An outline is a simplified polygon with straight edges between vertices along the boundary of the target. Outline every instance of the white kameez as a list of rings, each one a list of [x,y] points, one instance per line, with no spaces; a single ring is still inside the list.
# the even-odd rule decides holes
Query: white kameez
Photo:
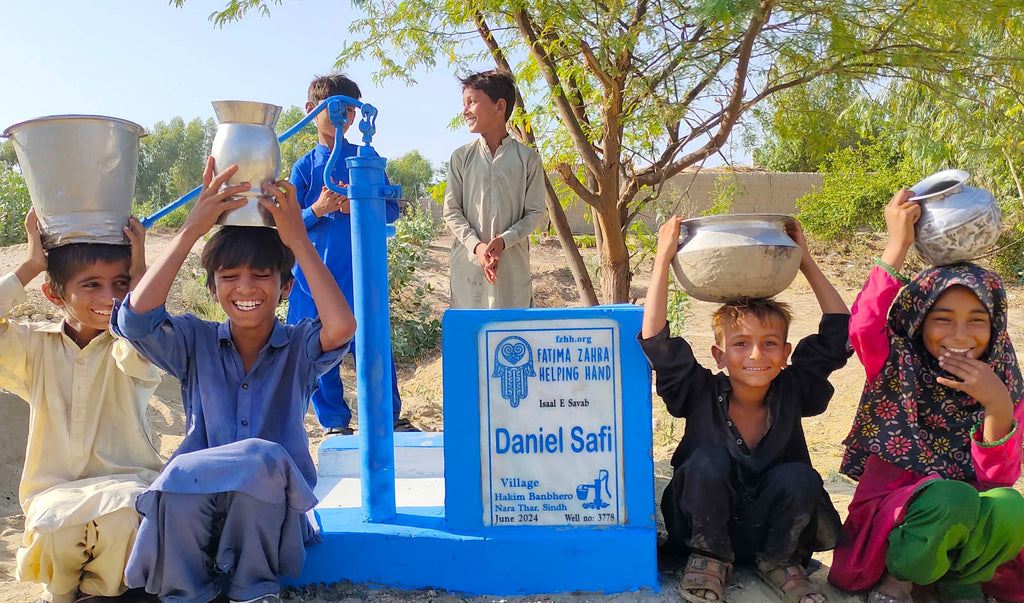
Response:
[[[532,306],[532,290],[529,253],[529,236],[543,220],[546,213],[542,160],[534,150],[516,141],[509,135],[504,138],[493,157],[483,137],[458,149],[452,154],[449,166],[443,216],[446,224],[454,236],[450,258],[451,308],[522,308]],[[489,285],[474,252],[477,243],[487,243],[500,235],[506,244],[498,265],[496,285]]]

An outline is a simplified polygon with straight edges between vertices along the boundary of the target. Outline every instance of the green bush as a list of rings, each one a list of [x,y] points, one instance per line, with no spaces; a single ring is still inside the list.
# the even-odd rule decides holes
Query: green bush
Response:
[[[1007,281],[1019,281],[1024,282],[1024,219],[1017,217],[1008,220],[997,243],[997,250],[992,259],[993,268]]]
[[[31,206],[31,203],[26,184],[20,174],[12,169],[7,168],[0,162],[0,246],[23,243],[27,240],[23,225],[25,216]]]
[[[436,237],[437,232],[429,212],[416,210],[414,206],[409,206],[409,212],[395,223],[396,235],[389,240],[387,252],[388,258],[389,290],[392,348],[395,359],[399,361],[413,360],[437,348],[441,340],[441,322],[433,317],[425,295],[432,290],[431,286],[418,280],[415,273],[426,264],[428,244]]]
[[[899,151],[893,143],[883,139],[875,142],[837,150],[827,156],[823,167],[824,177],[822,188],[797,200],[798,217],[807,232],[827,240],[849,240],[858,229],[866,228],[876,231],[885,231],[884,208],[894,192],[919,180],[922,174]]]

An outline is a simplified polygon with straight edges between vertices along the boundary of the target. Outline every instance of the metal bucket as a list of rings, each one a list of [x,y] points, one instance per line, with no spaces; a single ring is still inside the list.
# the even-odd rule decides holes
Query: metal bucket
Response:
[[[793,281],[799,269],[803,250],[787,235],[786,228],[796,221],[791,216],[776,214],[735,214],[697,218],[682,221],[683,238],[672,261],[673,272],[683,289],[694,298],[704,301],[723,302],[744,298],[770,297],[786,289]]]
[[[43,246],[48,249],[72,243],[128,244],[122,228],[127,225],[130,217],[139,157],[139,139],[146,135],[142,126],[122,119],[102,116],[80,115],[59,115],[39,118],[15,124],[4,130],[3,136],[11,139],[41,227]]]
[[[970,175],[962,170],[949,169],[934,173],[911,187],[915,194],[910,200],[920,202],[921,216],[915,225],[915,247],[924,260],[932,265],[939,266],[975,259],[996,243],[1001,233],[1001,214],[994,196],[987,190],[965,185]]]
[[[225,186],[249,182],[252,188],[238,195],[249,200],[245,206],[221,214],[218,223],[224,225],[261,226],[274,226],[273,216],[257,202],[261,198],[274,199],[262,190],[261,183],[276,180],[281,169],[281,156],[280,147],[274,128],[282,107],[273,104],[245,101],[212,101],[219,124],[212,146],[211,154],[214,158],[217,170],[221,171],[232,165],[237,165],[239,169]]]

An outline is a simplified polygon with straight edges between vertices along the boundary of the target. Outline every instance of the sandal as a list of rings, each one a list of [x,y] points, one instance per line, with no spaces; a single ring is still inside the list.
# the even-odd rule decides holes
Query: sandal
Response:
[[[680,588],[683,599],[692,603],[724,603],[724,587],[728,572],[733,565],[696,553],[691,553],[687,561],[680,584]]]
[[[913,583],[897,580],[886,572],[881,579],[870,589],[868,597],[868,603],[913,603],[912,593]]]
[[[779,566],[758,561],[757,567],[758,573],[762,580],[775,589],[785,603],[800,603],[806,598],[821,602],[827,601],[827,597],[820,586],[810,581],[802,567],[794,565]]]

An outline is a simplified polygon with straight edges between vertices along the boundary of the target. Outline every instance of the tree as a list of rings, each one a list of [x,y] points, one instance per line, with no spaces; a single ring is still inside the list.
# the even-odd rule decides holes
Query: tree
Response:
[[[429,160],[423,157],[418,150],[413,150],[397,158],[388,160],[386,169],[387,175],[390,181],[401,186],[403,197],[411,201],[416,201],[427,195],[427,188],[432,182],[434,175],[434,170]]]
[[[830,153],[861,144],[871,145],[870,136],[879,132],[877,125],[863,123],[864,114],[860,109],[866,95],[853,80],[830,76],[779,93],[761,106],[754,109],[753,114],[761,131],[761,135],[753,151],[754,164],[772,171],[791,172],[818,172]]]
[[[135,202],[147,209],[158,208],[170,203],[200,184],[206,159],[209,155],[217,125],[211,117],[205,121],[195,118],[186,124],[181,117],[174,117],[168,122],[157,122],[147,136],[141,139],[138,174],[136,179]]]
[[[630,276],[626,235],[629,225],[646,203],[660,195],[665,180],[721,151],[743,116],[778,93],[830,76],[882,87],[892,82],[925,80],[932,73],[955,73],[965,80],[1000,66],[1020,67],[1020,53],[982,52],[973,43],[980,35],[1001,40],[1015,50],[1020,33],[1018,0],[618,0],[611,2],[521,0],[511,3],[494,0],[358,0],[364,16],[350,23],[355,36],[342,47],[338,64],[367,58],[381,63],[375,77],[410,80],[414,68],[433,68],[442,60],[466,72],[484,58],[516,74],[521,94],[513,120],[515,136],[539,149],[548,166],[556,169],[565,187],[593,208],[600,245],[602,299],[607,302],[628,302]],[[551,218],[585,299],[589,279],[571,239],[553,186],[549,182],[547,202]],[[219,26],[242,17],[249,9],[270,14],[267,0],[234,0],[211,17]],[[1017,91],[1024,85],[1005,78],[992,84]]]

